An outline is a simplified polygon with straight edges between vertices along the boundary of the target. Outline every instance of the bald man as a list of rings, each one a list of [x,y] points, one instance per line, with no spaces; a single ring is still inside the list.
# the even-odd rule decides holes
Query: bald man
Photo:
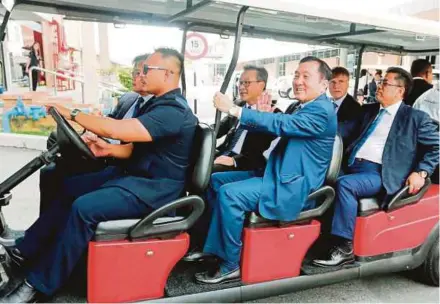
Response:
[[[10,295],[2,299],[3,302],[14,303],[35,302],[41,295],[50,296],[64,284],[94,235],[97,224],[104,221],[134,218],[142,218],[156,209],[178,198],[184,189],[185,173],[189,163],[191,147],[197,123],[197,119],[188,106],[178,87],[183,65],[183,55],[172,49],[162,48],[156,50],[143,64],[141,74],[144,90],[155,97],[141,103],[134,109],[133,118],[121,120],[88,115],[76,109],[71,111],[59,105],[47,105],[56,108],[62,116],[79,124],[89,131],[101,137],[119,140],[125,144],[111,144],[95,136],[86,137],[85,141],[96,157],[112,157],[125,159],[123,167],[111,166],[102,171],[69,178],[64,181],[63,197],[58,198],[59,202],[53,205],[27,230],[23,241],[17,247],[12,256],[13,261],[27,272],[26,280]]]

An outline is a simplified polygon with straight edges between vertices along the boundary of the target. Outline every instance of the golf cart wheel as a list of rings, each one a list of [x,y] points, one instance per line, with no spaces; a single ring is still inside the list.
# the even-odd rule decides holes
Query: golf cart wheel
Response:
[[[418,280],[428,285],[435,286],[439,286],[439,239],[437,238],[429,252],[426,259],[423,264],[414,270],[414,274]]]
[[[439,286],[439,239],[437,239],[430,251],[426,260],[424,264],[422,265],[424,269],[424,274],[426,283],[433,286]]]

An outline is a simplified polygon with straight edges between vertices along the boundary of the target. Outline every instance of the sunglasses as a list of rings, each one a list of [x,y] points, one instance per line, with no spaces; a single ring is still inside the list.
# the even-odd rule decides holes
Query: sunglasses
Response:
[[[144,65],[143,68],[143,75],[145,75],[151,70],[163,70],[168,71],[172,74],[174,74],[174,72],[168,69],[163,67],[153,66]]]

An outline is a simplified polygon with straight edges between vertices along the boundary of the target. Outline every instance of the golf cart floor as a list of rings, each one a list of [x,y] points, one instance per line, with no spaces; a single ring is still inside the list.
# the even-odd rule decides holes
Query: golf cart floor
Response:
[[[243,282],[239,281],[211,285],[196,283],[194,276],[196,273],[206,271],[214,271],[217,265],[216,261],[210,260],[197,263],[179,262],[172,271],[167,282],[165,289],[165,297],[175,297],[184,295],[202,293],[221,289],[225,289],[242,286]],[[87,290],[86,255],[84,255],[73,272],[71,277],[62,289],[52,297],[44,300],[44,302],[53,303],[87,303]],[[355,263],[341,267],[335,267],[323,268],[311,265],[311,257],[307,257],[301,269],[301,275],[314,275],[341,270],[346,268],[359,267],[359,264]],[[0,297],[3,297],[14,289],[22,282],[24,278],[23,274],[17,273],[12,273],[9,283],[4,289],[0,291]],[[3,238],[14,239],[22,237],[25,232],[13,230],[8,228],[2,235]]]

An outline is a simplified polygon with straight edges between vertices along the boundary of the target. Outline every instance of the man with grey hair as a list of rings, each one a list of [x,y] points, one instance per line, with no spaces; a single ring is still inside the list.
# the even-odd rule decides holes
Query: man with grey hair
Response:
[[[244,128],[239,122],[236,117],[228,116],[222,120],[220,126],[217,138],[220,138],[226,135],[225,141],[217,148],[216,158],[214,162],[213,172],[228,171],[235,171],[252,170],[260,168],[264,168],[266,162],[263,153],[269,146],[274,136],[257,132],[250,132]],[[252,65],[248,65],[243,68],[239,83],[239,89],[240,99],[237,105],[251,109],[256,109],[257,102],[266,89],[268,74],[267,70],[263,67],[259,67]]]

